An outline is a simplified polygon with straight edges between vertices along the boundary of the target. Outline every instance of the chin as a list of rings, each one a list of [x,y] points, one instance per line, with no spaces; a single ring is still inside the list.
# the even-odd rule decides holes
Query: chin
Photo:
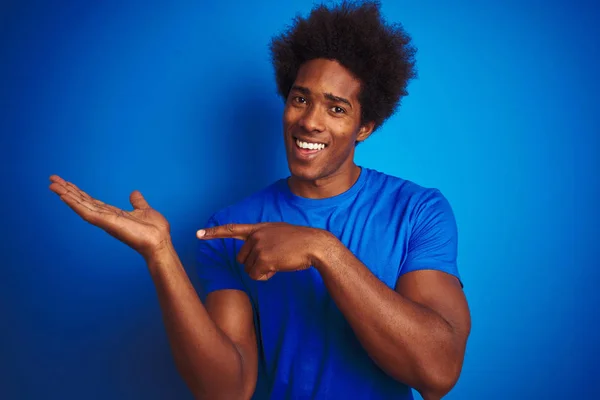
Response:
[[[320,170],[312,166],[299,165],[296,163],[288,163],[288,165],[291,175],[297,179],[304,181],[312,181],[316,180],[320,178]]]

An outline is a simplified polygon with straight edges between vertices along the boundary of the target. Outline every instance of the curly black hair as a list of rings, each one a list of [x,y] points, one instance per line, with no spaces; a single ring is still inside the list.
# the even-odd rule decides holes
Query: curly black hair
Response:
[[[292,26],[280,35],[273,38],[270,47],[272,61],[275,71],[278,94],[285,100],[295,80],[300,66],[308,60],[323,58],[337,61],[361,80],[361,91],[359,96],[362,112],[361,123],[374,122],[374,131],[397,110],[401,97],[408,94],[406,88],[409,81],[417,76],[414,57],[417,49],[411,44],[411,39],[400,24],[388,24],[381,18],[379,1],[354,2],[345,1],[331,8],[321,5],[313,9],[308,18],[296,17]]]

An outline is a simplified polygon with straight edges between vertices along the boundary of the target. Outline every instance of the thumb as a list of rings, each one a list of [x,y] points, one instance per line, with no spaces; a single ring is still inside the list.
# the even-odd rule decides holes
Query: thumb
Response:
[[[134,190],[130,195],[130,202],[134,208],[135,209],[145,209],[150,208],[150,207],[148,203],[144,198],[140,191]]]

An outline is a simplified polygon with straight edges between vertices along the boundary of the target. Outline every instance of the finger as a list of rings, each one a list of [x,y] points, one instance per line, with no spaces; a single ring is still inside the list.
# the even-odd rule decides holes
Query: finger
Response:
[[[240,250],[238,253],[237,258],[236,258],[239,264],[241,264],[245,265],[250,254],[254,247],[254,242],[250,236],[249,240],[245,241]]]
[[[51,190],[58,194],[61,200],[70,199],[77,200],[78,203],[82,203],[82,205],[92,210],[96,210],[97,206],[91,202],[85,199],[69,190],[68,190],[61,186],[57,187],[51,186]]]
[[[93,200],[94,204],[98,207],[99,210],[105,212],[109,212],[121,215],[122,213],[129,213],[119,208],[103,202],[99,200]]]
[[[268,279],[273,276],[276,271],[274,271],[267,265],[258,258],[253,264],[246,272],[247,272],[251,279],[256,280],[264,281]]]
[[[66,181],[60,177],[56,175],[52,175],[50,178],[51,183],[50,188],[52,190],[56,193],[61,195],[66,191],[71,192],[76,195],[84,199],[89,200],[93,200],[93,198],[73,184],[73,183]]]
[[[74,188],[56,181],[50,185],[50,189],[52,190],[60,196],[62,200],[68,199],[77,200],[77,203],[91,211],[114,213],[120,215],[124,214],[124,211],[116,207],[106,204],[99,200],[94,199],[87,195],[83,196],[81,194],[82,192],[73,184]],[[67,204],[77,212],[81,208],[73,208],[74,204],[67,202]]]
[[[78,195],[87,200],[93,200],[93,198],[85,192],[80,189],[74,184],[70,182],[66,181],[65,186],[66,184],[67,188],[77,195]]]
[[[251,248],[250,252],[242,264],[244,265],[244,272],[245,270],[248,275],[250,275],[250,272],[254,269],[254,265],[258,259],[258,253],[256,250],[252,249]]]
[[[143,196],[140,191],[134,190],[130,195],[130,202],[135,209],[146,209],[150,208],[150,207],[148,203]]]
[[[88,195],[88,194],[84,192],[75,185],[66,181],[57,175],[53,175],[49,178],[51,182],[50,189],[60,196],[70,193],[74,195],[84,202],[89,208],[94,209],[100,212],[111,212],[120,215],[126,212],[111,205],[105,203]]]
[[[49,177],[49,180],[54,183],[62,183],[66,182],[59,176],[54,174]]]
[[[89,222],[93,220],[97,210],[90,205],[90,203],[82,200],[77,196],[71,192],[68,192],[60,196],[61,200],[62,200],[72,209],[85,220]]]
[[[244,264],[244,269],[247,274],[253,279],[252,276],[255,266],[258,260],[258,252],[252,250],[246,259]]]
[[[52,191],[60,196],[62,196],[62,195],[70,192],[66,187],[65,185],[57,182],[52,182],[49,187],[51,191]]]
[[[200,239],[231,238],[242,240],[246,240],[257,228],[259,224],[228,224],[224,225],[208,228],[197,231],[197,238]]]
[[[261,281],[265,281],[271,278],[275,273],[275,271],[271,271],[267,273],[262,275],[255,280]]]
[[[104,205],[104,207],[110,207],[110,211],[107,210],[94,205],[86,200],[82,200],[70,191],[60,198],[83,219],[93,225],[97,226],[116,237],[115,233],[118,232],[118,228],[121,224],[120,219],[129,217],[129,213],[112,206]]]

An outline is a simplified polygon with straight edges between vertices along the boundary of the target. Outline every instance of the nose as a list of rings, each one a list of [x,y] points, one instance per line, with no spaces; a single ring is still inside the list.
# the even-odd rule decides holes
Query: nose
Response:
[[[316,105],[311,105],[305,108],[303,113],[301,117],[298,122],[299,125],[309,132],[322,132],[324,129],[324,116],[323,114]]]

